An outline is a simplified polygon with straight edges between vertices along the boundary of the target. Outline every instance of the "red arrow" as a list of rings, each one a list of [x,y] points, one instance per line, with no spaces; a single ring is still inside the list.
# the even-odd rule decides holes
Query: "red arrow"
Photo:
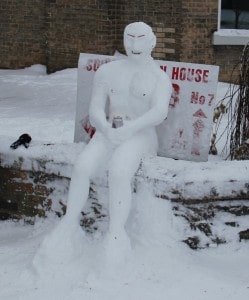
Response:
[[[195,117],[203,118],[207,118],[207,117],[203,111],[201,110],[203,109],[200,109],[196,111],[193,115]]]

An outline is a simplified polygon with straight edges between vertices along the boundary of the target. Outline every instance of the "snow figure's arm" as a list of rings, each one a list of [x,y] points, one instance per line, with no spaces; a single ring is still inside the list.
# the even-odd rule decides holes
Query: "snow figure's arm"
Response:
[[[169,78],[164,73],[164,76],[160,77],[157,83],[152,96],[153,100],[152,101],[151,109],[147,112],[136,119],[129,122],[127,125],[130,131],[134,134],[139,131],[147,128],[154,127],[162,123],[167,116],[169,106],[169,102],[171,98],[172,90],[172,84]]]
[[[158,80],[152,96],[153,100],[152,101],[151,109],[147,112],[136,119],[126,122],[122,127],[115,129],[108,129],[108,138],[115,144],[120,144],[125,140],[131,137],[138,132],[144,129],[154,127],[158,125],[163,122],[163,120],[167,117],[169,104],[172,92],[172,85],[170,79],[164,73],[164,76],[161,76]]]
[[[108,98],[107,89],[107,84],[105,80],[105,77],[100,67],[95,74],[93,86],[91,102],[90,101],[89,116],[91,125],[95,127],[97,131],[104,133],[102,134],[106,134],[108,128],[110,128],[110,124],[107,122],[105,108],[106,103]]]

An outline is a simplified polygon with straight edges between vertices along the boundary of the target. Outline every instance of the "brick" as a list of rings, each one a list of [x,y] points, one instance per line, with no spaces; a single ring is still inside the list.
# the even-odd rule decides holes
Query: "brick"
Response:
[[[176,29],[174,28],[164,28],[163,31],[165,33],[175,33],[176,31]]]
[[[175,53],[175,49],[172,49],[167,48],[163,49],[164,54],[165,53],[174,54]]]
[[[176,42],[174,38],[166,38],[164,39],[165,43],[172,44],[174,44]]]
[[[157,39],[158,38],[164,38],[165,37],[165,33],[161,32],[156,32]]]

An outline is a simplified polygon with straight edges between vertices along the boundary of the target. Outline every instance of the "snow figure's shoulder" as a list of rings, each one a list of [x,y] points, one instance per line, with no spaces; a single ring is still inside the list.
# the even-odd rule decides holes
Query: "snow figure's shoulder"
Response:
[[[102,65],[99,67],[95,74],[94,79],[95,82],[104,82],[106,83],[110,81],[112,79],[110,78],[116,77],[120,74],[120,70],[122,70],[123,62],[124,64],[125,59],[119,59],[121,60],[112,61]]]
[[[113,61],[112,61],[108,63],[101,65],[97,71],[99,73],[106,74],[108,71],[108,73],[112,71],[113,70],[115,70],[120,69],[120,68],[124,63],[126,59],[121,59]]]
[[[156,62],[154,65],[154,72],[155,72],[158,79],[163,81],[167,80],[167,81],[171,82],[170,78],[166,72],[162,70],[158,64]]]

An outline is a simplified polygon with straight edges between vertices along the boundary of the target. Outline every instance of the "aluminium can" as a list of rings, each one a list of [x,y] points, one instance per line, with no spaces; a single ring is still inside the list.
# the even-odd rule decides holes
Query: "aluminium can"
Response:
[[[114,117],[112,123],[112,128],[118,128],[123,126],[123,121],[122,117],[118,116],[116,117]]]

